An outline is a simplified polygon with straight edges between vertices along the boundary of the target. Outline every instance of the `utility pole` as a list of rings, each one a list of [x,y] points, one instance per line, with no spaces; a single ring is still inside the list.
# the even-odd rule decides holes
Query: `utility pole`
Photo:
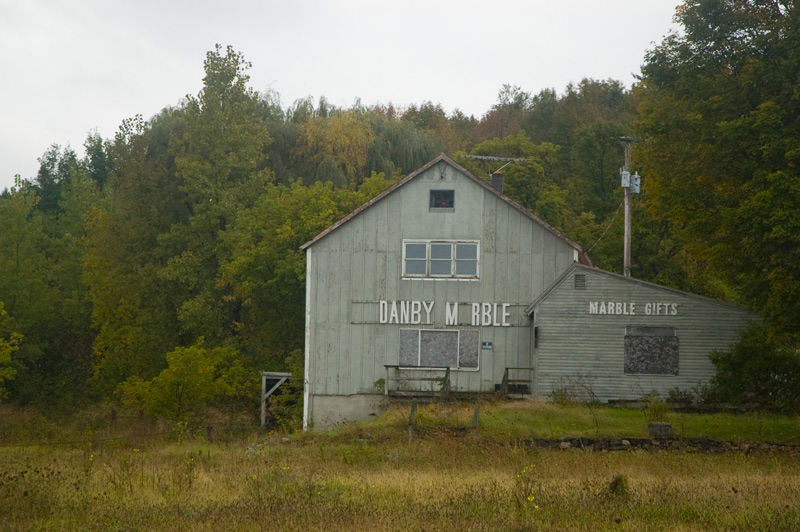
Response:
[[[624,168],[620,170],[621,178],[621,185],[624,190],[624,241],[623,264],[623,275],[626,277],[631,277],[631,194],[640,192],[640,177],[637,172],[634,176],[630,176],[631,156],[631,147],[634,142],[639,142],[639,140],[631,137],[618,137],[618,140],[624,143]]]

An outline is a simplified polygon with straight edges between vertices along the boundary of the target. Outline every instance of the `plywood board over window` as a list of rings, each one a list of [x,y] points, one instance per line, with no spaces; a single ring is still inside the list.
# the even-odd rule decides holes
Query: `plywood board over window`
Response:
[[[479,365],[479,332],[475,330],[437,330],[415,329],[400,329],[399,364],[404,367],[427,366],[447,367],[455,369],[477,370]]]
[[[624,343],[624,374],[678,375],[679,365],[679,340],[674,327],[662,327],[630,326],[626,328]]]

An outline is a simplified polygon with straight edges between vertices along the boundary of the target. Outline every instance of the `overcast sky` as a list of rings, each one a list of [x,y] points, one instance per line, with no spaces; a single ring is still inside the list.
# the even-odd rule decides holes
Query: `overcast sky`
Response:
[[[502,84],[509,83],[534,94],[547,87],[562,93],[567,84],[584,78],[617,79],[630,86],[640,69],[645,52],[676,27],[672,20],[678,0],[405,0],[399,3],[376,0],[225,0],[0,0],[0,190],[13,184],[14,174],[33,179],[38,169],[38,159],[51,144],[70,145],[82,156],[86,135],[95,130],[104,138],[112,138],[123,119],[141,113],[146,119],[201,89],[205,54],[217,43],[234,46],[251,64],[251,88],[261,92],[271,89],[279,93],[284,107],[302,96],[325,97],[334,105],[351,106],[358,97],[365,105],[390,102],[398,106],[429,101],[441,104],[448,113],[457,108],[479,119],[495,103]]]

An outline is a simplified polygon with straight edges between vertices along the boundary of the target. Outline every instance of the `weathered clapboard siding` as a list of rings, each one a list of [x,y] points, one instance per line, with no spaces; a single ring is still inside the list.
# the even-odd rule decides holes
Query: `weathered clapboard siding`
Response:
[[[411,327],[479,331],[480,341],[493,342],[493,350],[479,350],[479,369],[453,371],[450,378],[454,389],[469,391],[491,391],[501,382],[505,368],[531,364],[530,322],[523,310],[578,258],[579,247],[481,183],[446,157],[441,157],[391,191],[329,229],[305,246],[309,253],[307,279],[311,309],[307,309],[307,416],[313,416],[314,397],[376,393],[374,382],[386,376],[385,364],[398,364],[400,329]],[[479,280],[432,279],[403,279],[403,241],[411,239],[479,241]],[[469,306],[459,305],[459,326],[445,326],[445,302],[476,303],[510,303],[512,327],[471,327]],[[434,301],[433,324],[418,326],[378,323],[378,302],[382,301]],[[432,212],[428,203],[431,189],[455,190],[454,212]]]
[[[714,369],[708,358],[710,351],[724,349],[738,340],[738,333],[753,316],[739,308],[721,302],[639,281],[575,264],[553,287],[528,309],[534,313],[534,324],[538,329],[538,346],[535,350],[536,366],[534,394],[545,397],[557,390],[569,390],[584,395],[592,394],[597,400],[638,399],[654,389],[663,395],[673,388],[688,390],[713,377]],[[674,327],[679,342],[678,375],[637,375],[624,373],[624,339],[627,326]],[[590,314],[590,302],[612,302],[635,303],[634,315]],[[646,315],[646,303],[676,304],[674,316],[671,305],[666,315]],[[586,289],[575,289],[574,274],[585,275]]]

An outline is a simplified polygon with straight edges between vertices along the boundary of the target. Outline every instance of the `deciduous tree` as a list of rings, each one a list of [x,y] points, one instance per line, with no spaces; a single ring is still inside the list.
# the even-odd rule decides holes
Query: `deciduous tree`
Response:
[[[654,215],[675,223],[693,256],[707,265],[704,274],[708,279],[725,282],[729,294],[739,297],[768,319],[771,332],[800,340],[800,223],[800,171],[800,97],[796,88],[800,74],[800,13],[793,2],[749,0],[687,0],[678,10],[677,18],[685,31],[669,36],[648,54],[637,93],[640,99],[641,127],[649,140],[641,148],[639,157],[646,165]]]

